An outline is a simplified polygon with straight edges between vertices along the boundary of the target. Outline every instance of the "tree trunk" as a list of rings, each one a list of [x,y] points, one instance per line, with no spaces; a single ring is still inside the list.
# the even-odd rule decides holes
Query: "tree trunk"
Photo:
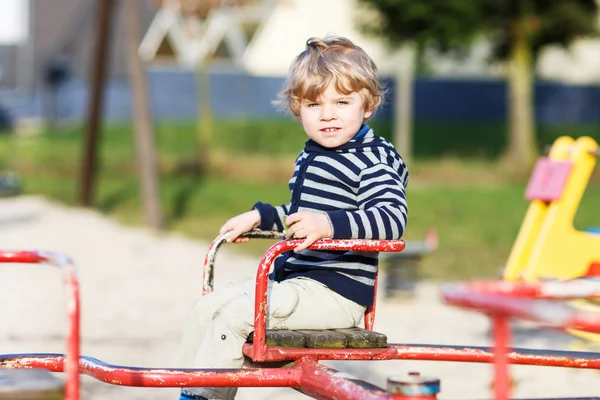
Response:
[[[400,52],[398,65],[400,66],[395,71],[394,112],[393,135],[393,142],[406,163],[409,163],[413,157],[413,119],[412,104],[414,73],[414,49],[407,47]]]
[[[506,155],[507,159],[515,168],[522,170],[530,168],[535,160],[537,153],[535,135],[533,83],[533,69],[532,50],[527,40],[526,34],[520,32],[515,37],[508,64],[508,98],[509,124],[508,145]]]
[[[141,182],[142,202],[146,223],[153,229],[160,230],[164,228],[164,222],[160,198],[158,165],[154,140],[154,131],[150,114],[150,108],[145,69],[138,54],[138,48],[140,40],[141,24],[139,3],[132,1],[124,1],[124,5],[126,21],[126,55],[133,111],[133,116],[138,168]]]

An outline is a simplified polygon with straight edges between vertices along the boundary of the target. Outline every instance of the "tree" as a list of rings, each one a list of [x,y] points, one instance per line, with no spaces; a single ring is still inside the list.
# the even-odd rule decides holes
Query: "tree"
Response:
[[[577,37],[597,34],[596,19],[597,5],[596,0],[479,0],[475,1],[459,0],[428,0],[424,1],[402,0],[358,0],[375,11],[375,19],[363,19],[362,26],[365,31],[382,37],[394,48],[412,42],[420,56],[425,49],[433,49],[443,53],[462,53],[468,50],[475,39],[486,37],[491,43],[493,48],[491,62],[499,61],[504,63],[507,72],[509,124],[507,159],[519,167],[529,167],[535,159],[536,150],[535,122],[533,108],[533,83],[535,62],[540,51],[545,45],[558,44],[566,47]]]

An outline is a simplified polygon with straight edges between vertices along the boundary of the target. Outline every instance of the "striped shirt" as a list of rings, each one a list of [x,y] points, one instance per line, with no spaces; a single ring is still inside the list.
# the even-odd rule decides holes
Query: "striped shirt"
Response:
[[[408,180],[408,172],[402,159],[391,143],[373,133],[365,124],[358,135],[345,144],[336,148],[326,148],[311,140],[307,141],[304,149],[297,158],[293,175],[289,182],[291,201],[288,205],[274,206],[258,202],[253,208],[259,211],[261,218],[260,229],[284,231],[283,217],[299,211],[313,211],[327,213],[333,229],[332,239],[399,239],[403,234],[407,220],[407,206],[405,190]],[[378,253],[353,251],[321,251],[305,250],[296,254],[291,251],[285,253],[276,259],[272,278],[278,281],[299,277],[306,277],[321,282],[337,293],[361,305],[372,305],[374,296],[374,286],[378,264]]]

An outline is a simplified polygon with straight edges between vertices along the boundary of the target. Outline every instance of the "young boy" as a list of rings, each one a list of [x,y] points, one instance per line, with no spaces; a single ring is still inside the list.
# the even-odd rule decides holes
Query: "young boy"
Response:
[[[362,49],[344,37],[309,38],[304,51],[292,62],[289,75],[277,103],[288,109],[300,122],[309,139],[296,161],[294,173],[289,183],[291,202],[277,207],[259,202],[249,211],[228,220],[220,229],[221,233],[229,232],[228,242],[240,242],[248,240],[238,236],[253,229],[286,231],[285,238],[304,238],[302,245],[276,259],[269,286],[268,327],[283,329],[332,329],[358,326],[368,305],[372,305],[378,260],[378,253],[351,251],[318,251],[306,250],[312,243],[323,238],[346,239],[399,239],[403,234],[407,219],[407,206],[405,195],[408,173],[402,158],[388,141],[375,135],[366,123],[383,101],[384,92],[374,62]],[[183,337],[183,366],[189,368],[240,368],[243,364],[242,346],[253,329],[254,313],[254,278],[218,290],[197,300],[192,309]],[[238,388],[184,388],[180,399],[233,399]]]

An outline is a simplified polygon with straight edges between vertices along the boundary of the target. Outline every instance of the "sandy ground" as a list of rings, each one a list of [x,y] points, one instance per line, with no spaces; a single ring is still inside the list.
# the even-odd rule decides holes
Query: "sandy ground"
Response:
[[[201,289],[201,266],[208,244],[173,234],[155,235],[144,230],[124,227],[92,211],[67,208],[36,197],[0,199],[0,248],[11,250],[41,249],[66,253],[74,259],[78,267],[82,301],[82,354],[113,364],[146,367],[174,367],[182,325],[187,311]],[[0,299],[1,303],[0,354],[12,353],[65,352],[66,311],[62,285],[57,271],[44,265],[22,265],[4,264],[1,273]],[[413,300],[389,302],[380,297],[375,329],[387,334],[391,343],[431,343],[465,345],[489,345],[489,323],[483,315],[446,306],[440,302],[438,286],[431,283],[421,283]],[[483,364],[407,361],[333,362],[328,365],[381,386],[385,386],[386,377],[414,370],[442,379],[442,399],[490,398],[491,366]],[[515,366],[512,371],[518,383],[514,397],[600,396],[598,385],[600,376],[597,371],[542,367]],[[164,400],[177,398],[177,389],[130,388],[106,384],[89,377],[83,377],[83,399],[115,399]],[[232,253],[225,245],[217,259],[216,285],[254,274],[259,259]],[[568,349],[573,340],[560,332],[541,332],[520,324],[516,332],[514,345],[520,347]],[[242,388],[237,399],[295,400],[308,398],[292,389]]]

